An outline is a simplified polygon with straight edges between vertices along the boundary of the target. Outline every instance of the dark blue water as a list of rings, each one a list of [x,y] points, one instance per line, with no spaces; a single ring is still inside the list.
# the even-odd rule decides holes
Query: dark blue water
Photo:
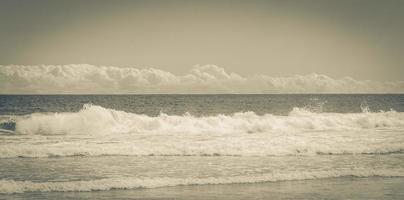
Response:
[[[365,107],[373,111],[387,111],[391,109],[400,112],[404,112],[404,94],[398,94],[381,95],[365,94],[348,94],[344,95],[338,94],[327,95],[311,94],[292,94],[288,95],[0,95],[0,115],[21,115],[39,112],[75,112],[80,110],[84,104],[92,103],[107,108],[140,114],[146,114],[150,116],[155,116],[162,112],[172,115],[179,115],[187,112],[195,116],[225,114],[229,114],[242,111],[252,111],[260,115],[268,113],[279,115],[285,115],[291,111],[294,107],[303,107],[320,112],[351,113],[362,112]]]

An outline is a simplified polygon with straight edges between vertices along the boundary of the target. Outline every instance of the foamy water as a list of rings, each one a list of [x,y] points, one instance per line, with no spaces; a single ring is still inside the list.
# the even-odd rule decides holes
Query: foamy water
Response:
[[[168,186],[243,183],[250,183],[327,178],[351,176],[362,177],[376,176],[387,177],[404,177],[404,116],[399,97],[395,104],[384,110],[376,110],[362,100],[355,106],[341,108],[341,112],[334,112],[326,107],[329,100],[322,101],[309,97],[316,103],[300,106],[285,104],[290,109],[286,112],[266,107],[266,100],[256,105],[252,111],[221,112],[219,103],[205,104],[207,111],[178,113],[174,110],[138,113],[130,109],[109,108],[101,105],[84,103],[79,110],[64,111],[65,106],[55,107],[62,111],[53,112],[52,104],[42,112],[6,112],[0,115],[0,193],[42,192],[59,191],[85,191],[119,189],[151,188]],[[176,106],[182,110],[181,100],[175,99]],[[341,101],[350,100],[352,96],[341,96]],[[233,103],[233,108],[244,107],[239,103]],[[54,97],[35,97],[46,100]],[[348,112],[350,108],[359,112]],[[115,107],[126,104],[119,102]],[[38,108],[45,108],[45,102]],[[241,102],[247,102],[243,96]],[[272,105],[281,105],[278,101]],[[6,110],[14,107],[0,108]],[[265,108],[266,112],[258,109]]]
[[[315,113],[303,108],[294,108],[287,116],[282,116],[270,114],[258,115],[253,112],[240,112],[229,115],[221,115],[198,117],[188,114],[180,115],[168,115],[163,113],[154,117],[110,109],[94,105],[86,104],[79,112],[53,113],[35,113],[23,116],[5,116],[2,120],[2,126],[11,129],[1,134],[2,142],[0,149],[0,157],[36,157],[81,155],[86,156],[109,155],[135,155],[139,156],[156,155],[176,156],[185,155],[215,155],[254,156],[312,154],[365,154],[398,153],[404,150],[404,112],[389,111],[353,113]]]

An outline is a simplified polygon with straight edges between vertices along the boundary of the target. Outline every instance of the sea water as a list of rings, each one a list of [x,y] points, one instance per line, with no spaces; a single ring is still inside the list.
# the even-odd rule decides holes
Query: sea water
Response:
[[[140,195],[138,191],[161,191],[161,187],[167,192],[190,186],[213,186],[228,187],[235,184],[262,183],[259,188],[275,188],[274,184],[310,180],[332,180],[338,183],[347,178],[363,178],[361,182],[385,184],[391,182],[402,184],[404,175],[404,95],[290,95],[22,95],[0,95],[0,197],[8,198],[35,197],[40,199],[65,197],[70,192],[85,198],[86,191],[114,192],[114,197]],[[399,199],[403,197],[399,190],[391,190],[388,197]],[[286,193],[294,191],[277,185],[278,189]]]

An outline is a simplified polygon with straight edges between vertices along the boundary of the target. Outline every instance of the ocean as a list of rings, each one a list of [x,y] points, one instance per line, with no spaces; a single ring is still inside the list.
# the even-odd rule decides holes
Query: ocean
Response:
[[[280,94],[276,95],[0,95],[0,199],[98,199],[102,198],[169,199],[336,199],[404,199],[404,94]]]

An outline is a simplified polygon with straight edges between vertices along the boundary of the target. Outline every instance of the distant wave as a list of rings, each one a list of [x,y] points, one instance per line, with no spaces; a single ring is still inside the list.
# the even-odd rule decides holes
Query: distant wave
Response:
[[[263,174],[251,176],[239,176],[216,178],[212,177],[204,178],[169,178],[165,177],[147,178],[132,178],[128,177],[122,178],[109,178],[84,181],[50,182],[15,181],[15,180],[4,179],[0,180],[0,193],[18,193],[31,192],[72,191],[96,191],[116,189],[126,189],[149,188],[166,187],[186,185],[203,185],[226,184],[253,183],[271,182],[291,180],[302,180],[317,179],[341,177],[351,176],[358,177],[369,177],[373,176],[388,177],[404,177],[404,171],[401,169],[396,170],[388,169],[380,170],[358,169],[353,170],[347,170],[315,171],[299,172],[275,173]]]
[[[339,154],[371,154],[402,153],[404,149],[404,113],[395,111],[379,112],[371,112],[365,111],[361,113],[317,113],[301,108],[295,108],[286,116],[268,114],[258,115],[252,112],[241,112],[230,115],[221,115],[196,117],[189,114],[179,115],[168,115],[163,113],[155,117],[104,108],[100,106],[86,104],[80,112],[64,113],[35,113],[23,116],[0,116],[0,130],[0,136],[3,142],[0,146],[0,157],[16,157],[81,156],[122,155],[145,156],[152,155],[175,156],[189,155],[206,156],[245,156]]]

